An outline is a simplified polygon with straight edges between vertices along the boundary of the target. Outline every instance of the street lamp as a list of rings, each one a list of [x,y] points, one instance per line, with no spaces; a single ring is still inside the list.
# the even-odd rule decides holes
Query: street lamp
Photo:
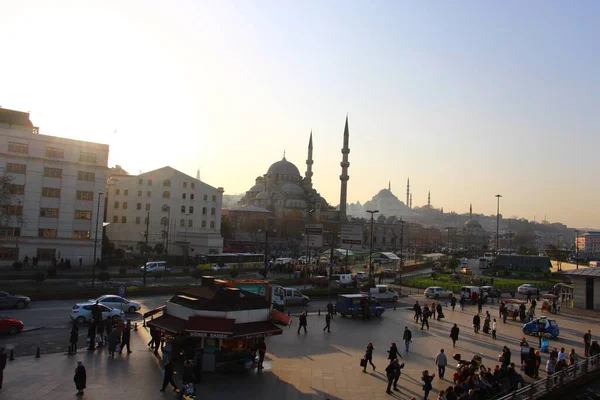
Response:
[[[19,228],[19,233],[15,235],[16,242],[16,246],[15,261],[19,261],[19,237],[21,233],[21,224],[22,216],[23,212],[21,206],[22,203],[19,199],[17,208],[15,211],[17,222],[17,224]]]
[[[307,240],[306,245],[306,252],[307,252],[305,268],[305,289],[308,283],[308,265],[310,262],[310,237],[311,219],[312,213],[316,210],[312,209],[306,209],[305,211],[307,212],[308,216],[308,227],[306,230],[306,236]]]
[[[400,271],[399,278],[400,284],[402,281],[402,277],[404,260],[403,247],[404,229],[404,225],[406,221],[404,221],[400,219],[401,228],[400,243],[400,258],[401,256],[400,263]]]
[[[373,230],[374,218],[374,214],[380,212],[377,210],[367,210],[367,212],[371,214],[371,218],[370,239],[370,247],[369,260],[370,282],[372,284],[374,284],[373,267],[372,261],[373,245]]]
[[[579,252],[578,241],[579,231],[577,230],[575,230],[576,234],[576,244],[575,242],[576,250],[576,269],[578,269],[579,265]]]
[[[187,261],[189,254],[189,246],[187,240],[187,235],[188,219],[187,219],[191,214],[187,213],[189,214],[184,214],[185,219],[184,228],[184,268],[188,267],[187,266]]]
[[[267,229],[265,229],[265,243],[264,254],[264,258],[265,270],[268,266],[268,244],[269,230]],[[276,233],[276,229],[273,229],[272,232],[275,233]],[[262,229],[258,229],[259,234],[261,230]]]
[[[499,206],[500,198],[503,196],[499,194],[494,195],[497,199],[497,219],[496,240],[496,253],[499,254]]]
[[[95,232],[94,241],[94,248],[92,278],[92,288],[94,288],[95,284],[95,271],[96,267],[97,247],[98,225],[98,224],[100,217],[100,212],[99,214],[100,207],[100,203],[101,197],[104,193],[99,191],[98,196],[98,200],[96,218]]]

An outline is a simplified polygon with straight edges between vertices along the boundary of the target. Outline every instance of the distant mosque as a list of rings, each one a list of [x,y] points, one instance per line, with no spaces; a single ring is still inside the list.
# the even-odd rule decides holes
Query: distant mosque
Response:
[[[340,205],[338,210],[327,202],[313,186],[312,178],[313,154],[313,148],[312,131],[310,134],[306,164],[306,171],[303,178],[298,168],[292,163],[287,160],[284,153],[282,160],[275,162],[270,166],[265,174],[257,177],[254,185],[245,194],[238,203],[239,206],[254,206],[263,208],[273,212],[276,219],[287,215],[304,216],[308,209],[314,210],[313,216],[315,221],[320,220],[347,221],[346,207],[347,203],[347,183],[349,179],[348,170],[350,164],[348,160],[349,148],[349,139],[348,116],[346,118],[343,136],[342,160],[340,164],[342,172],[339,178],[341,182],[340,193]]]

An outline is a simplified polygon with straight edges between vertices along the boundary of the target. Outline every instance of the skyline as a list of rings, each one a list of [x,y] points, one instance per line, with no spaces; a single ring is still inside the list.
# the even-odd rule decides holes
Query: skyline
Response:
[[[496,194],[501,193],[500,214],[541,221],[543,215],[578,229],[600,227],[600,216],[594,201],[600,194],[597,183],[597,149],[600,142],[600,82],[593,78],[600,66],[599,29],[594,24],[600,5],[588,0],[572,5],[556,2],[481,4],[469,2],[415,4],[388,2],[367,5],[359,2],[284,4],[272,2],[127,2],[108,1],[91,7],[74,1],[56,1],[50,6],[41,0],[0,4],[0,29],[10,61],[0,64],[0,106],[31,113],[31,119],[42,133],[110,144],[109,167],[118,164],[133,175],[169,165],[193,177],[199,167],[202,180],[213,186],[224,186],[226,194],[243,193],[284,154],[304,174],[309,135],[312,129],[314,148],[313,183],[332,206],[339,202],[341,150],[345,115],[349,116],[350,141],[348,203],[367,201],[391,181],[392,190],[402,202],[409,176],[414,206],[424,206],[430,190],[434,207],[465,214],[471,202],[475,213],[496,214]]]

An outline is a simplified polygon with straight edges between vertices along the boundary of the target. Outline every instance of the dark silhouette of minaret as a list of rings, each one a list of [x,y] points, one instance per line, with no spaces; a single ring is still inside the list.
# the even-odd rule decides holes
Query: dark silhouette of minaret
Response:
[[[431,201],[430,195],[430,191],[428,191],[428,200],[427,205],[429,209],[431,206],[431,204],[430,199]]]
[[[343,156],[340,165],[342,168],[342,174],[340,175],[341,187],[340,199],[339,212],[339,219],[343,222],[347,221],[347,183],[349,179],[348,172],[348,168],[350,164],[348,161],[348,155],[350,151],[349,146],[349,135],[348,120],[348,116],[346,116],[345,126],[344,130],[343,139],[343,147],[341,151]]]
[[[312,170],[313,160],[313,147],[312,134],[312,130],[311,130],[309,142],[308,147],[308,156],[306,161],[307,169],[305,175],[305,177],[310,188],[312,185],[312,178],[313,174]]]
[[[406,198],[406,204],[410,209],[410,178],[407,178]]]
[[[391,191],[391,181],[389,181],[388,184],[388,190]]]
[[[410,202],[409,208],[412,209],[412,192],[410,195],[409,203]]]
[[[470,206],[469,219],[472,219],[472,203],[470,203]]]

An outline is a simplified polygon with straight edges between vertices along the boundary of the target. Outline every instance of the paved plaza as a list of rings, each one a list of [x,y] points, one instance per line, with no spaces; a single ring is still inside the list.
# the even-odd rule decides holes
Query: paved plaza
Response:
[[[415,300],[425,301],[421,295],[402,299],[404,305],[396,310],[388,309],[382,317],[365,321],[337,316],[333,320],[331,333],[323,333],[324,315],[310,315],[308,321],[308,333],[297,334],[295,323],[280,336],[267,338],[267,358],[264,372],[238,375],[204,374],[204,380],[198,387],[199,399],[376,399],[393,397],[403,399],[422,398],[420,375],[424,369],[438,373],[433,360],[441,347],[450,356],[456,351],[469,358],[475,353],[482,354],[484,365],[491,366],[498,364],[497,357],[503,345],[509,345],[513,354],[513,360],[518,360],[518,345],[522,335],[520,322],[498,323],[498,338],[495,342],[490,335],[475,334],[470,326],[475,306],[467,306],[464,312],[444,307],[446,320],[430,322],[430,330],[423,330],[414,322],[411,307]],[[150,336],[144,327],[132,334],[132,354],[109,359],[106,352],[93,352],[81,351],[74,357],[62,353],[42,354],[41,358],[21,357],[9,362],[4,374],[4,385],[0,393],[0,399],[64,399],[75,395],[73,375],[77,360],[83,360],[87,370],[88,382],[84,398],[103,400],[111,398],[144,399],[171,399],[177,397],[172,393],[160,393],[162,361],[145,346]],[[581,338],[585,330],[591,329],[596,339],[600,329],[597,316],[559,315],[557,319],[561,330],[560,339],[551,341],[551,346],[573,348],[580,354],[584,353]],[[386,382],[387,351],[392,341],[397,343],[406,366],[402,371],[401,390],[391,395],[385,394]],[[373,342],[375,349],[373,361],[377,367],[376,372],[370,368],[364,374],[359,363],[368,342]],[[449,363],[445,382],[436,378],[430,398],[436,398],[438,389],[449,387],[455,364]],[[409,353],[404,352],[402,335],[405,325],[413,331],[413,342]],[[452,323],[457,323],[461,330],[456,349],[452,349],[449,333]],[[483,311],[489,310],[493,318],[498,316],[497,304],[488,304]],[[530,344],[537,344],[537,338],[530,337]],[[544,354],[542,366],[548,358]]]

